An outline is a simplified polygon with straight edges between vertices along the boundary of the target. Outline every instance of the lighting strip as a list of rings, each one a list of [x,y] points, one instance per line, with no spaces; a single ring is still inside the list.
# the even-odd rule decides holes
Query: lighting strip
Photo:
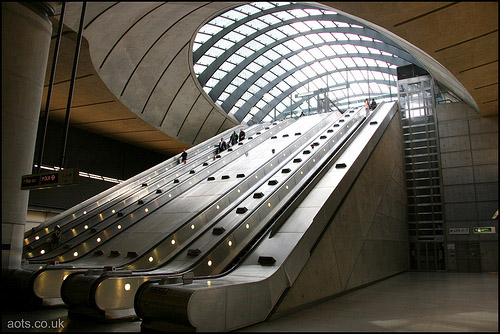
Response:
[[[102,176],[90,173],[80,171],[78,176],[89,178],[100,180],[105,182],[116,183],[121,183],[124,181],[118,179]],[[62,170],[65,168],[61,168],[56,166],[53,167],[43,165],[39,168],[42,169],[56,171]],[[35,164],[34,167],[38,169],[38,165]]]

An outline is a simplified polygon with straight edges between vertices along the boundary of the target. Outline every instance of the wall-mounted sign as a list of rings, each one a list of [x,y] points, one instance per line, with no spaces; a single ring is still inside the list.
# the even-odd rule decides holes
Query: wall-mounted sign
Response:
[[[471,232],[469,232],[469,228],[449,228],[449,234],[458,235],[467,235]]]
[[[495,227],[474,227],[474,233],[477,234],[491,234],[496,233],[495,231]]]
[[[21,189],[22,190],[39,189],[43,189],[63,186],[66,185],[78,184],[79,176],[79,171],[74,168],[69,168],[63,170],[27,175],[22,176]]]

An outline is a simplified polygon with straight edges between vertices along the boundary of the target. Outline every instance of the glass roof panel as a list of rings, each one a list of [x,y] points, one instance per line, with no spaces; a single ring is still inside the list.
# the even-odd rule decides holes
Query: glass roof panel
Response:
[[[385,43],[380,42],[383,38],[371,38],[358,34],[364,34],[371,29],[360,23],[353,24],[353,19],[347,19],[333,11],[316,8],[312,3],[296,3],[302,8],[284,9],[265,14],[263,10],[290,5],[290,2],[258,2],[238,5],[214,18],[202,27],[194,38],[193,51],[200,50],[200,46],[210,40],[211,44],[203,54],[199,55],[193,66],[194,73],[199,77],[203,73],[204,82],[199,81],[206,93],[212,93],[214,101],[239,120],[255,122],[274,119],[274,109],[278,113],[290,109],[290,96],[299,92],[313,92],[328,86],[332,87],[349,82],[350,87],[327,93],[330,99],[352,104],[352,96],[357,95],[355,103],[362,103],[362,96],[370,94],[388,94],[391,90],[389,85],[382,82],[390,80],[392,87],[396,85],[396,75],[378,72],[377,67],[386,72],[389,67],[394,74],[396,66],[390,59],[389,63],[371,58],[382,55],[387,55],[394,59],[399,58],[403,51],[391,54]],[[293,103],[303,109],[309,105],[316,107],[315,98],[294,99]],[[256,36],[234,52],[225,51],[252,34]],[[357,45],[359,41],[376,41],[380,48]],[[318,16],[324,13],[335,17],[331,20],[314,20],[311,16]],[[261,115],[257,112],[264,108],[271,111],[266,115]],[[313,30],[319,31],[326,28],[332,32],[309,33]],[[247,18],[252,14],[252,19],[244,24],[237,23]],[[252,57],[243,68],[240,64],[248,57]],[[221,30],[231,25],[236,27],[232,30]],[[270,29],[264,33],[255,33],[263,29]],[[221,31],[216,40],[210,38]],[[378,36],[372,29],[370,36]],[[396,94],[398,89],[393,89],[391,94]],[[211,91],[217,84],[217,92]],[[366,70],[367,65],[375,70]],[[344,33],[348,27],[352,32]],[[253,75],[260,71],[262,75]],[[230,105],[226,105],[228,101],[233,101]],[[362,66],[362,71],[355,69]],[[271,63],[279,60],[279,64]],[[270,44],[276,44],[270,49]]]
[[[249,16],[239,11],[233,10],[231,10],[222,14],[221,15],[221,16],[226,17],[235,21],[241,20],[242,19]]]

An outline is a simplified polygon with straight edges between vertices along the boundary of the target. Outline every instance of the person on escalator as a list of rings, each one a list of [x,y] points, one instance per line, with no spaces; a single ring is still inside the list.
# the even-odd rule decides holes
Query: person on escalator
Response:
[[[233,132],[230,137],[230,142],[231,146],[233,146],[237,144],[238,140],[238,135],[235,130],[234,132],[233,130]]]
[[[369,100],[367,99],[366,98],[364,102],[365,106],[366,115],[368,118],[370,110]]]
[[[227,145],[225,141],[224,142],[224,138],[221,138],[221,140],[218,145],[216,152],[216,154],[218,154],[227,149]]]
[[[181,160],[180,158],[181,162],[183,162],[185,165],[187,160],[187,155],[188,155],[186,151],[184,149],[181,155]]]
[[[377,104],[373,98],[372,101],[370,105],[370,108],[372,111],[376,109],[377,105]]]
[[[56,225],[56,226],[51,237],[50,242],[51,249],[54,249],[60,245],[60,240],[62,235],[61,231],[61,227],[58,225]]]
[[[241,129],[240,128],[239,137],[239,142],[242,142],[245,138],[245,132]]]

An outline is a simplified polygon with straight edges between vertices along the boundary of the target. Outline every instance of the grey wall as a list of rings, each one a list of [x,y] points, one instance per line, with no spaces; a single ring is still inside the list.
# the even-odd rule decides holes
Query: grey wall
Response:
[[[67,168],[77,168],[81,171],[107,177],[125,180],[165,160],[167,156],[85,131],[74,127],[70,127],[67,148]],[[36,207],[58,209],[67,209],[117,184],[106,182],[88,178],[80,177],[79,184],[57,188],[36,190],[30,190],[29,207]],[[48,130],[42,165],[59,166],[63,131],[63,125],[50,120]],[[35,161],[38,156],[39,144],[35,152]]]
[[[397,113],[341,205],[340,209],[334,214],[318,244],[314,249],[308,262],[293,285],[275,310],[275,316],[286,314],[311,303],[407,270],[409,266],[408,231],[406,217],[407,212],[403,157],[403,143],[400,114]]]
[[[498,220],[491,220],[492,215],[498,208],[498,117],[483,117],[462,102],[437,105],[438,125],[442,174],[443,197],[446,225],[446,237],[448,248],[454,247],[455,242],[480,242],[482,271],[498,271]],[[473,234],[473,228],[495,226],[496,234]],[[457,270],[456,263],[456,255],[450,258],[450,249],[448,249],[447,264],[447,270]],[[449,234],[449,228],[469,228],[469,234],[457,235]]]

